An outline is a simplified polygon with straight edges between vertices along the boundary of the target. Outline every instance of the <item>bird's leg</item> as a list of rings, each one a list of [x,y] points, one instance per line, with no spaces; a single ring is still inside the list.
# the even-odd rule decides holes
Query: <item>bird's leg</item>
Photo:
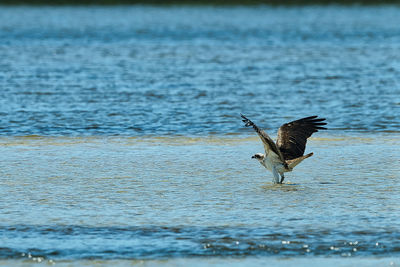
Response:
[[[272,167],[272,171],[274,178],[274,182],[275,184],[279,184],[280,182],[280,177],[278,172],[275,167]]]
[[[279,176],[281,176],[280,184],[282,184],[285,178],[283,173]]]

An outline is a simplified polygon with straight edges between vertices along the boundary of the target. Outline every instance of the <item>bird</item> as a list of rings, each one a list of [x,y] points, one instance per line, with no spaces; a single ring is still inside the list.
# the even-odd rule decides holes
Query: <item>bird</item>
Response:
[[[311,116],[303,118],[283,124],[279,129],[276,143],[261,129],[254,123],[242,114],[240,114],[246,127],[252,127],[256,131],[264,146],[265,154],[257,153],[251,158],[258,160],[262,166],[272,172],[274,178],[273,183],[278,184],[282,184],[285,178],[284,173],[293,171],[291,170],[305,159],[311,157],[313,153],[304,154],[307,140],[311,135],[319,130],[327,130],[323,125],[326,125],[325,118],[318,118],[318,116]]]

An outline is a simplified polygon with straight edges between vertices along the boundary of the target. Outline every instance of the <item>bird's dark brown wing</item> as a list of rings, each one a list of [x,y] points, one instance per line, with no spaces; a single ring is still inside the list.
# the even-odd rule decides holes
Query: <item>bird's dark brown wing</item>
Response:
[[[298,157],[303,156],[305,149],[307,140],[314,132],[318,132],[318,130],[325,130],[328,128],[322,127],[328,123],[323,122],[326,118],[318,118],[318,116],[311,116],[294,121],[284,124],[279,128],[278,132],[277,145],[285,160],[289,160],[294,159]]]
[[[244,122],[246,127],[251,126],[252,126],[259,136],[262,142],[263,142],[264,148],[267,154],[271,151],[277,155],[282,161],[283,162],[285,162],[283,156],[279,150],[277,146],[273,141],[264,131],[259,128],[250,120],[243,115],[241,113],[241,117],[244,119],[242,121]]]

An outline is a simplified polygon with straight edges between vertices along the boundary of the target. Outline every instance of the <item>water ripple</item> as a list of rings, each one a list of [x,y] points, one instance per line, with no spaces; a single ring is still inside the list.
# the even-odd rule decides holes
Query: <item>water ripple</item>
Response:
[[[153,259],[174,257],[203,256],[249,256],[253,255],[264,256],[304,256],[308,255],[339,256],[347,257],[351,256],[386,255],[394,256],[400,254],[400,236],[398,232],[389,230],[379,231],[367,231],[339,232],[332,230],[316,230],[300,232],[284,231],[276,231],[264,228],[220,227],[165,227],[159,226],[137,227],[100,227],[68,226],[38,226],[21,225],[17,226],[1,226],[0,231],[4,239],[0,254],[0,259],[32,257],[57,260],[80,259]]]
[[[256,8],[248,7],[227,8],[185,7],[158,8],[154,7],[75,7],[5,7],[0,10],[0,29],[6,29],[0,36],[2,65],[5,71],[0,74],[0,112],[1,116],[0,135],[126,135],[130,136],[153,135],[202,135],[238,132],[240,127],[239,114],[244,113],[268,129],[276,129],[286,120],[317,114],[328,118],[331,130],[369,132],[399,132],[400,126],[395,114],[400,114],[398,76],[400,72],[399,61],[400,49],[399,30],[394,25],[399,25],[400,11],[395,7],[330,7],[279,8],[267,7]]]

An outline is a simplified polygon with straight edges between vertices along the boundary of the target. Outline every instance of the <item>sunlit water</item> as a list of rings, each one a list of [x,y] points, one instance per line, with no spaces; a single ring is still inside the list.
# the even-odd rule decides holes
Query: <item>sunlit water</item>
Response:
[[[262,144],[255,138],[239,138],[219,137],[197,138],[174,137],[168,138],[56,138],[2,137],[0,146],[1,164],[1,199],[0,230],[2,238],[1,258],[61,260],[106,259],[159,259],[204,256],[236,257],[255,256],[297,257],[302,256],[337,256],[341,257],[374,256],[398,257],[400,249],[400,196],[399,177],[400,137],[390,134],[357,137],[324,135],[309,142],[309,150],[316,154],[295,168],[295,172],[287,175],[287,185],[272,185],[272,175],[250,158],[253,153],[262,150]]]
[[[399,264],[400,248],[400,86],[400,9],[396,7],[330,7],[301,8],[243,7],[212,8],[208,7],[0,7],[0,214],[0,265],[26,266],[35,263],[87,266],[163,265],[198,265],[263,266],[267,264],[288,266],[389,265]],[[281,123],[303,116],[318,115],[327,118],[330,131],[315,133],[306,150],[316,153],[288,174],[284,185],[272,185],[272,175],[250,157],[257,152],[263,152],[262,145],[252,130],[244,127],[239,117],[240,112],[247,115],[274,136]]]

